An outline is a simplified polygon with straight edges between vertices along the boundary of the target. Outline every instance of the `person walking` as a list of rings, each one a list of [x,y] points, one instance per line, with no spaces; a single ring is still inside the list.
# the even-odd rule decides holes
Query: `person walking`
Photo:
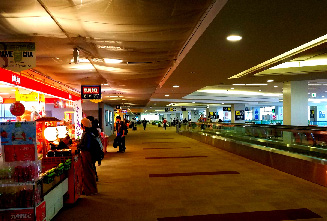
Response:
[[[125,134],[126,126],[122,120],[121,122],[121,118],[122,117],[118,116],[116,118],[116,136],[115,141],[119,146],[119,151],[116,152],[124,153],[126,149],[125,144]]]
[[[163,127],[166,131],[167,124],[167,121],[164,117],[163,122]]]
[[[81,156],[83,172],[84,176],[83,177],[83,191],[85,195],[93,195],[98,193],[96,181],[96,176],[94,168],[94,163],[93,161],[91,151],[92,153],[92,137],[93,135],[91,131],[92,125],[91,121],[87,118],[83,118],[81,122],[81,124],[83,131],[82,137],[77,147],[81,150]]]
[[[145,118],[144,119],[142,122],[142,123],[145,131],[147,124],[147,122]]]

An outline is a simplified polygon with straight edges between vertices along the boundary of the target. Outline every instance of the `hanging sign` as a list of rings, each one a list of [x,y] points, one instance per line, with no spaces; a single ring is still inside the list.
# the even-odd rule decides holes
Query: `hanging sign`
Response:
[[[81,88],[81,98],[84,99],[101,99],[101,85],[82,85]]]
[[[223,111],[231,111],[231,107],[223,107]]]
[[[18,72],[36,67],[36,63],[35,44],[34,42],[0,42],[0,67],[9,70],[13,71]]]
[[[245,119],[245,115],[244,112],[245,114],[244,110],[238,110],[236,111],[235,112],[235,120],[244,120]]]

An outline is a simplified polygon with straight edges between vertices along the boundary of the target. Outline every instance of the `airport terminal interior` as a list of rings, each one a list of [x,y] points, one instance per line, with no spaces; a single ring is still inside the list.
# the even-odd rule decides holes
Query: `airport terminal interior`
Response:
[[[234,221],[327,220],[327,13],[327,1],[313,0],[236,1],[232,0],[15,0],[0,2],[0,221],[15,220],[36,221],[53,220],[176,221],[211,220]]]

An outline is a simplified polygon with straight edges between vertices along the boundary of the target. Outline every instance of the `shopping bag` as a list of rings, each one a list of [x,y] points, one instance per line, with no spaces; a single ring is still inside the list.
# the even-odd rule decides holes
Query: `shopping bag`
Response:
[[[119,145],[118,141],[119,143],[117,136],[113,141],[113,147],[116,148],[118,147],[116,146],[120,146]]]

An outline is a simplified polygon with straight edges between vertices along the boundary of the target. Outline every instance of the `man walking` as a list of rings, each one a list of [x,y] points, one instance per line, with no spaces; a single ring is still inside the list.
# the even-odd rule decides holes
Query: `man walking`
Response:
[[[147,122],[145,118],[144,119],[143,121],[142,121],[144,129],[145,131],[147,123]]]
[[[120,116],[117,116],[116,119],[116,138],[114,139],[118,139],[115,141],[118,143],[119,147],[119,151],[116,152],[124,153],[126,148],[125,145],[125,134],[126,126],[124,122],[122,121]]]

